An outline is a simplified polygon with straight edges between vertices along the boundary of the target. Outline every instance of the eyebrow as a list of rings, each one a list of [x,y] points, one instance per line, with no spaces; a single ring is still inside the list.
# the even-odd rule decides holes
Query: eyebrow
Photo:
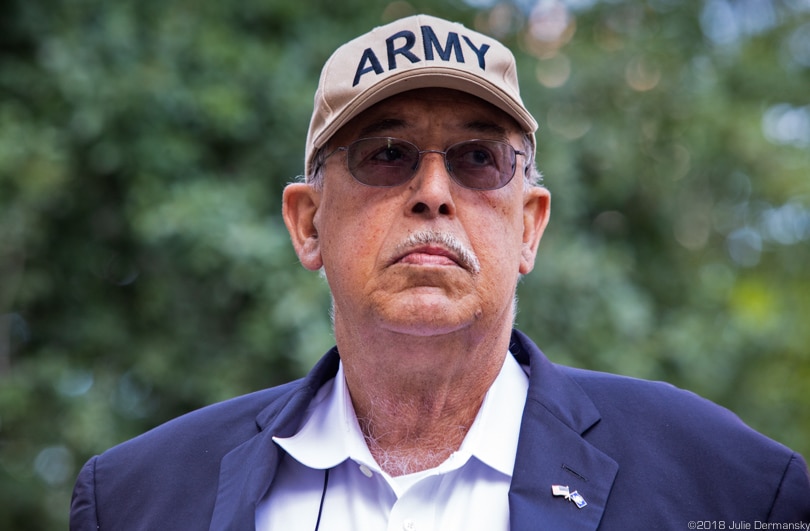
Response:
[[[406,127],[408,123],[404,120],[398,119],[381,119],[383,120],[376,121],[366,126],[359,131],[359,138],[373,136],[386,132],[400,130]]]
[[[359,132],[361,138],[404,129],[409,125],[406,120],[390,118],[376,121],[362,128]],[[493,122],[480,120],[473,120],[462,125],[462,129],[468,130],[477,134],[482,134],[491,135],[503,140],[507,138],[507,129]]]
[[[495,136],[503,140],[507,139],[508,133],[505,128],[495,123],[487,121],[473,121],[465,124],[463,128],[480,133]]]

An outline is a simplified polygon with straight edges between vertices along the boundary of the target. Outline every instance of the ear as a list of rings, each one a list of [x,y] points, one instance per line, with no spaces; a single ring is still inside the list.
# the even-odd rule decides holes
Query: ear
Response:
[[[550,215],[550,193],[546,188],[539,186],[532,186],[524,193],[524,206],[523,217],[524,227],[520,265],[519,272],[524,275],[532,271],[534,265],[538,247],[541,238],[548,223]]]
[[[315,221],[315,217],[320,201],[320,194],[311,185],[302,183],[293,183],[286,186],[283,193],[282,215],[286,226],[290,234],[293,246],[300,261],[304,267],[310,270],[319,270],[323,264],[320,252],[320,242]]]

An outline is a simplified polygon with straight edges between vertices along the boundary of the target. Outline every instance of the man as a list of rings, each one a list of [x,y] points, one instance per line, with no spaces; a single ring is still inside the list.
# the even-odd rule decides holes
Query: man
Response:
[[[672,386],[557,366],[549,362],[526,336],[512,329],[517,281],[532,270],[538,245],[549,218],[550,197],[534,168],[536,122],[521,102],[512,54],[496,41],[457,24],[417,15],[380,27],[338,49],[323,69],[307,141],[306,182],[291,184],[284,190],[283,215],[302,265],[325,273],[332,295],[336,345],[303,380],[211,406],[175,420],[90,460],[79,475],[72,504],[71,529],[352,530],[405,529],[446,530],[610,530],[762,528],[767,524],[810,523],[810,478],[801,456],[751,430],[728,411]]]

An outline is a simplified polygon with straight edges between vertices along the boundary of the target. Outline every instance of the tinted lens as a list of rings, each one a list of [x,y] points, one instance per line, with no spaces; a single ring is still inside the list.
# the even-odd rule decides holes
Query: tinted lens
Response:
[[[365,138],[352,143],[348,150],[348,168],[352,175],[361,183],[372,186],[389,187],[395,186],[405,183],[412,177],[419,160],[419,150],[415,145],[403,140],[391,138]]]
[[[347,149],[347,161],[349,171],[356,180],[369,186],[390,187],[401,185],[410,180],[416,172],[422,153],[438,153],[444,156],[448,170],[455,181],[463,187],[479,190],[491,190],[503,187],[511,180],[515,172],[516,152],[509,143],[491,140],[474,140],[462,142],[452,146],[445,152],[431,150],[421,151],[413,144],[404,140],[387,137],[362,138],[349,145]]]
[[[451,173],[459,184],[467,188],[483,190],[490,190],[502,187],[508,183],[514,175],[516,162],[515,151],[511,145],[498,141],[474,140],[453,145],[447,150],[446,157]]]

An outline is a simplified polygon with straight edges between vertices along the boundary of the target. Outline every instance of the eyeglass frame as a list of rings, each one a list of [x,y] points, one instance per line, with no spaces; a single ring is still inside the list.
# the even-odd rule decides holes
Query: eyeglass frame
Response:
[[[453,181],[463,188],[478,191],[489,191],[501,189],[511,182],[517,172],[517,156],[521,155],[527,159],[524,171],[530,167],[530,155],[525,151],[516,149],[512,144],[503,140],[475,138],[454,143],[443,150],[422,150],[414,143],[400,137],[365,137],[354,140],[347,145],[338,147],[316,160],[316,165],[312,173],[312,181],[317,181],[327,160],[333,155],[342,151],[348,152],[353,145],[363,141],[375,139],[385,139],[399,142],[415,147],[417,154],[417,159],[411,174],[407,179],[400,183],[389,185],[377,185],[364,182],[358,179],[353,173],[348,164],[348,156],[346,160],[346,167],[353,179],[362,185],[374,188],[393,188],[407,183],[413,179],[420,166],[423,154],[432,153],[441,154],[443,159],[445,169]],[[484,142],[501,144],[506,146],[512,150],[514,159],[511,176],[500,185],[493,188],[476,188],[468,186],[458,180],[447,159],[447,153],[453,148],[460,145],[473,142]]]

